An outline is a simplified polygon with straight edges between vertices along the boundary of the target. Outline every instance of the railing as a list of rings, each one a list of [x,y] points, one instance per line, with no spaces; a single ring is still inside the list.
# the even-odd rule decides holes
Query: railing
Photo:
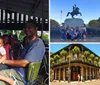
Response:
[[[77,59],[72,59],[71,58],[70,63],[75,63],[73,62],[77,63],[81,62],[79,63],[84,63],[88,64],[96,66],[94,63],[95,62],[90,62],[87,60],[88,61],[84,60],[84,62],[83,62],[81,58]],[[69,63],[68,60],[64,61],[66,60],[63,60],[60,62],[57,61],[54,65],[58,65],[64,63]],[[98,65],[98,67],[99,67],[99,66]]]

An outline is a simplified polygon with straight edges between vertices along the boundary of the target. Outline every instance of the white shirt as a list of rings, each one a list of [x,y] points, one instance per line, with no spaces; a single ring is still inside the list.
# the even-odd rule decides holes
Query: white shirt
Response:
[[[84,29],[86,33],[87,30],[86,27],[83,27],[83,31]]]
[[[6,54],[6,51],[4,47],[2,47],[4,46],[0,47],[0,56]]]

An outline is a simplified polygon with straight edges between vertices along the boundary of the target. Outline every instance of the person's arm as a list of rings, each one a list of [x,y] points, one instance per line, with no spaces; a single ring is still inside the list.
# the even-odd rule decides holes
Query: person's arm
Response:
[[[11,85],[14,85],[14,82],[12,78],[10,78],[0,75],[0,80],[4,81]]]
[[[26,67],[30,62],[27,60],[6,60],[1,63],[9,65],[11,66],[22,67]]]
[[[6,61],[6,54],[5,54],[1,56],[0,55],[1,59],[0,57],[0,63],[2,63],[5,59]]]

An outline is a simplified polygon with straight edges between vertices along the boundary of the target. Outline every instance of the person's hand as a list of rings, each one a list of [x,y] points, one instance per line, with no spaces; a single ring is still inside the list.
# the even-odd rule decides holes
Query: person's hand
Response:
[[[4,59],[0,59],[0,64],[5,64],[6,58],[2,58]]]
[[[5,60],[0,63],[5,64],[5,61],[7,60]]]
[[[0,81],[3,77],[4,76],[0,74]]]

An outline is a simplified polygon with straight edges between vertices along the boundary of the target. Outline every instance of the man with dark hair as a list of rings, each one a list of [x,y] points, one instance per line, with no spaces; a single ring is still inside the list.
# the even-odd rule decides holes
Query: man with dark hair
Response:
[[[27,74],[27,70],[26,66],[31,62],[36,62],[41,61],[44,55],[45,51],[45,47],[43,42],[39,37],[38,39],[37,33],[38,27],[36,22],[31,20],[29,21],[28,21],[25,27],[25,31],[26,35],[29,40],[29,44],[28,42],[27,46],[25,46],[25,50],[24,51],[20,57],[20,59],[18,60],[5,60],[1,63],[4,64],[9,65],[14,67],[18,67],[17,68],[5,70],[0,71],[0,80],[3,80],[1,81],[0,81],[0,85],[2,84],[3,85],[8,85],[8,83],[11,85],[16,85],[16,83],[19,83],[19,85],[24,85],[26,82]],[[13,80],[10,76],[11,76],[15,77],[16,81]],[[6,82],[3,82],[4,81]]]

